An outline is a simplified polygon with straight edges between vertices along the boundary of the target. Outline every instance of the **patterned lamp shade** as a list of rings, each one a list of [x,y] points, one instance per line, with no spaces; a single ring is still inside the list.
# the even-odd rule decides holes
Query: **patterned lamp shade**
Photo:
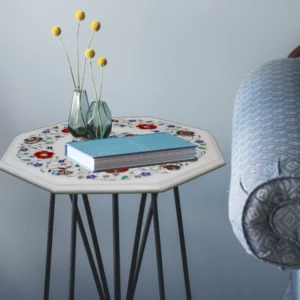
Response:
[[[233,123],[232,160],[231,181],[229,203],[229,217],[235,234],[245,249],[256,257],[265,261],[281,267],[287,267],[300,268],[300,111],[300,60],[290,58],[274,60],[255,69],[244,81],[238,91],[235,103]]]

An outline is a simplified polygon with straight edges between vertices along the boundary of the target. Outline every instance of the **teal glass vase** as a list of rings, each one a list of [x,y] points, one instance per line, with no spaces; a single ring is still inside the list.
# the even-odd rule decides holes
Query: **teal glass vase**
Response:
[[[87,113],[87,134],[89,135],[90,139],[101,139],[106,138],[110,135],[112,127],[112,118],[111,113],[105,101],[93,101],[90,106]]]
[[[73,99],[70,111],[68,123],[68,128],[70,133],[75,137],[83,137],[87,135],[87,127],[86,120],[87,112],[89,108],[89,104],[86,91],[84,90],[80,90],[76,89],[75,91],[74,89]]]

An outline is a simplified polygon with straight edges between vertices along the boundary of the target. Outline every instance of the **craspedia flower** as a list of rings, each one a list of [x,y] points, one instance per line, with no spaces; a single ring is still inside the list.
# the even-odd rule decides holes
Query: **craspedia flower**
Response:
[[[78,21],[83,21],[85,18],[85,13],[82,11],[77,11],[75,16]]]
[[[103,57],[98,59],[98,64],[103,67],[107,65],[107,59]]]
[[[95,52],[94,49],[90,48],[85,51],[85,56],[88,58],[93,58],[95,56]]]
[[[52,34],[55,36],[59,36],[61,34],[61,30],[60,27],[56,26],[52,28]]]
[[[92,31],[94,31],[95,32],[100,30],[101,26],[100,22],[96,21],[94,21],[93,23],[92,21],[90,28],[91,26]]]

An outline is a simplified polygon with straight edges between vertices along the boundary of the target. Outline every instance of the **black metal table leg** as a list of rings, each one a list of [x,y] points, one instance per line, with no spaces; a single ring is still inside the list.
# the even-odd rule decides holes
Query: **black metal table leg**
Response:
[[[158,209],[157,202],[157,193],[153,193],[152,196],[153,222],[154,226],[155,242],[156,248],[157,264],[158,274],[159,288],[160,298],[161,300],[165,300],[164,278],[163,273],[162,253],[161,248],[160,234],[159,225]]]
[[[186,250],[184,233],[183,226],[182,216],[180,200],[179,192],[178,187],[174,187],[174,195],[176,207],[177,218],[178,222],[178,226],[180,242],[182,259],[182,263],[183,267],[185,284],[186,294],[186,299],[188,300],[192,300],[191,293],[188,266]]]
[[[93,275],[96,285],[98,293],[99,296],[101,300],[106,300],[101,284],[97,270],[92,253],[89,243],[88,239],[80,213],[78,207],[77,208],[77,221],[80,233],[81,233],[82,238],[83,242],[88,258]],[[71,201],[72,203],[72,197],[70,194]]]
[[[159,224],[158,207],[157,201],[158,193],[151,193],[151,201],[141,240],[142,226],[147,194],[142,194],[138,216],[130,270],[126,300],[133,300],[146,244],[151,223],[153,218],[155,241],[157,262],[157,266],[160,300],[165,300],[164,278]],[[78,224],[97,288],[100,299],[106,300],[110,300],[109,292],[96,231],[87,194],[82,195],[87,216],[99,270],[102,282],[101,284],[88,239],[78,207],[78,194],[70,195],[72,206],[71,238],[70,259],[69,296],[69,300],[74,300],[75,280],[76,246],[76,228]],[[121,282],[120,259],[120,243],[119,220],[119,194],[113,194],[112,210],[113,212],[113,235],[114,279],[114,300],[121,300]],[[179,235],[184,276],[186,295],[186,300],[192,300],[188,267],[182,216],[179,192],[178,187],[174,187],[174,193]],[[49,209],[48,231],[44,294],[44,300],[49,300],[52,245],[54,217],[55,199],[55,195],[51,193]]]
[[[126,300],[130,300],[130,296],[132,291],[132,288],[136,266],[138,250],[139,246],[140,238],[142,226],[143,218],[145,207],[147,194],[142,194],[138,216],[136,228],[136,231],[134,243],[132,256],[131,265],[128,283]]]
[[[119,232],[119,207],[118,194],[113,194],[113,230],[114,258],[114,291],[115,295],[114,296],[115,300],[121,300],[121,296],[120,271],[120,253]]]
[[[50,196],[49,212],[48,223],[48,231],[47,244],[46,265],[45,272],[44,293],[44,300],[48,300],[49,298],[50,281],[51,265],[52,248],[53,230],[54,219],[55,199],[55,194],[51,193]]]
[[[146,220],[142,238],[141,243],[138,254],[137,263],[134,278],[130,294],[130,300],[134,299],[134,296],[140,270],[142,262],[144,252],[147,240],[150,227],[153,215],[152,202],[151,202]]]
[[[71,237],[70,258],[70,264],[69,285],[69,300],[74,300],[75,279],[75,273],[76,253],[76,228],[77,212],[77,208],[78,196],[79,195],[76,194],[72,195],[72,211],[71,232]]]
[[[92,237],[92,241],[93,243],[97,261],[98,267],[100,274],[101,279],[105,297],[106,300],[111,300],[106,277],[103,263],[98,240],[91,210],[88,198],[88,195],[84,194],[82,196],[87,216],[90,232]]]

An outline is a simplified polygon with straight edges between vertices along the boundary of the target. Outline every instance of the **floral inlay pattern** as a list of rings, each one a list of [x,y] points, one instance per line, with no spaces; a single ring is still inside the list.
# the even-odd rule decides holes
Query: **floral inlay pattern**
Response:
[[[126,180],[149,177],[158,174],[164,174],[178,171],[195,162],[195,161],[159,165],[144,167],[114,170],[104,172],[94,173],[88,171],[79,165],[69,160],[65,157],[55,153],[55,145],[58,140],[65,139],[70,142],[70,135],[66,123],[64,123],[44,129],[38,134],[32,136],[28,136],[20,145],[16,156],[21,159],[29,167],[39,168],[41,172],[48,173],[54,176],[76,177],[80,180]],[[188,141],[197,145],[196,152],[196,156],[198,159],[206,153],[207,149],[206,143],[198,133],[191,131],[186,127],[177,125],[164,121],[144,119],[129,119],[122,118],[118,119],[113,119],[113,127],[109,138],[123,137],[141,134],[150,134],[156,132],[167,132],[171,134],[176,135]],[[73,138],[72,141],[78,141],[88,139],[86,138]]]
[[[43,151],[39,151],[33,154],[35,155],[35,156],[40,159],[44,159],[53,158],[51,157],[55,154],[53,152]],[[48,146],[47,148],[49,148]]]

